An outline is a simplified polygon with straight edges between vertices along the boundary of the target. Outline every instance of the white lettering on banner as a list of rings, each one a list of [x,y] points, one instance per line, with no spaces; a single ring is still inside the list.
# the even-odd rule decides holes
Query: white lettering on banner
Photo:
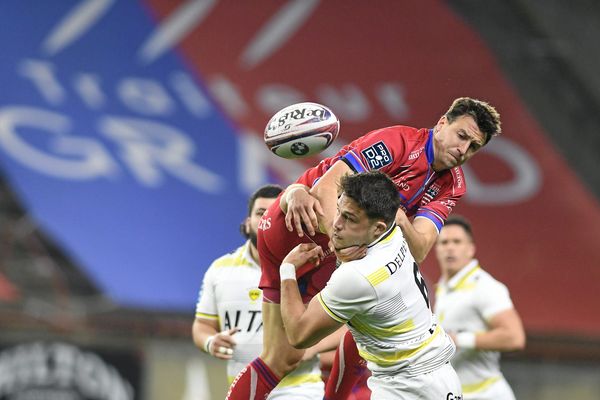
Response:
[[[75,76],[73,83],[74,88],[87,106],[91,109],[98,110],[105,106],[106,102],[106,96],[102,91],[100,85],[100,81],[97,75],[86,73],[80,73]]]
[[[153,121],[131,118],[107,116],[100,119],[99,131],[120,145],[120,153],[123,160],[137,179],[148,186],[159,186],[163,181],[161,169],[168,171],[173,175],[194,187],[207,192],[215,193],[223,191],[226,185],[225,180],[218,175],[200,166],[194,164],[191,159],[195,152],[195,145],[185,134],[174,127]]]
[[[356,84],[346,84],[339,88],[335,88],[331,85],[322,85],[317,88],[317,96],[326,104],[330,107],[335,110],[336,115],[343,121],[356,122],[368,119],[372,112],[370,104],[362,90]]]
[[[83,180],[92,179],[103,176],[107,177],[115,175],[118,169],[111,156],[98,141],[91,139],[71,136],[67,135],[71,125],[69,118],[59,114],[30,107],[5,107],[0,110],[0,145],[5,152],[24,165],[41,173],[66,179]],[[48,135],[48,147],[56,154],[54,155],[43,152],[33,147],[22,138],[18,131],[24,128],[33,128],[37,131]]]
[[[33,84],[40,93],[46,102],[52,105],[59,105],[63,103],[66,96],[65,91],[56,77],[53,64],[47,62],[25,59],[18,66],[18,71],[22,76],[31,80]]]
[[[190,75],[180,71],[173,71],[167,79],[169,87],[156,79],[132,76],[121,79],[116,86],[117,98],[130,111],[143,116],[167,117],[177,113],[178,99],[191,116],[198,118],[205,118],[212,112],[213,108],[207,98],[197,86]],[[24,59],[17,66],[19,74],[30,81],[41,96],[44,101],[53,106],[63,105],[69,98],[68,87],[63,83],[66,79],[61,80],[54,64],[40,60]],[[74,72],[72,80],[72,85],[75,93],[89,109],[95,111],[100,110],[113,100],[108,98],[107,91],[98,75],[93,72]]]
[[[506,138],[499,137],[494,139],[480,151],[493,154],[504,162],[512,169],[514,176],[510,181],[498,183],[485,183],[479,180],[477,176],[467,164],[463,165],[463,170],[466,176],[468,190],[465,199],[468,203],[487,205],[509,205],[527,201],[538,193],[542,185],[542,173],[536,161],[531,157],[527,151],[516,143]]]
[[[161,116],[163,117],[173,115],[174,107],[173,101],[167,92],[159,82],[150,79],[132,78],[123,78],[117,86],[117,90],[122,103],[132,110],[142,115],[155,116]]]
[[[0,354],[0,398],[16,398],[25,391],[36,390],[43,399],[45,394],[59,390],[63,398],[72,391],[88,398],[107,400],[130,400],[134,398],[133,388],[130,383],[123,379],[114,367],[106,363],[97,355],[91,352],[84,352],[72,345],[61,343],[33,343],[23,344],[3,350]]]

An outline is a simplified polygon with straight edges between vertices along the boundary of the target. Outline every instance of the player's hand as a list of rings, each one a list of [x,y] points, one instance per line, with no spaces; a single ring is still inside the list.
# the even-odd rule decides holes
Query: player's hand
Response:
[[[233,353],[236,343],[233,337],[234,334],[240,331],[240,329],[236,327],[216,334],[210,344],[208,351],[211,355],[219,359],[228,360],[232,358]]]
[[[313,237],[319,228],[319,220],[324,215],[322,207],[318,199],[310,194],[305,188],[294,188],[286,195],[287,201],[287,211],[285,221],[287,229],[291,232],[295,230],[300,238],[304,235],[303,226],[304,225],[308,234]]]
[[[335,249],[335,253],[338,260],[342,262],[347,262],[364,258],[367,252],[367,244],[358,245],[346,247],[342,249]]]
[[[287,256],[283,259],[282,263],[290,263],[294,265],[297,269],[307,263],[310,262],[316,265],[319,265],[320,261],[324,256],[323,249],[315,243],[304,243],[298,245],[289,252]]]

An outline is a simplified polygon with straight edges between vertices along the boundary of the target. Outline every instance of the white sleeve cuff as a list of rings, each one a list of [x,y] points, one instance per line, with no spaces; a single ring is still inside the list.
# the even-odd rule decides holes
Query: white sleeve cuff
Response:
[[[457,334],[456,333],[455,339],[456,337],[456,344],[459,348],[466,349],[474,349],[476,346],[476,334],[472,332],[461,332]]]
[[[280,267],[280,280],[282,281],[288,279],[296,280],[296,268],[293,264],[289,263],[283,263]]]

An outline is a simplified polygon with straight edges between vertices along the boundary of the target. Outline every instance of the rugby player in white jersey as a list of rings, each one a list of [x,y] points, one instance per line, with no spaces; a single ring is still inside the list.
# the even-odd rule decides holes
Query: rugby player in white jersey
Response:
[[[436,245],[436,254],[441,270],[441,277],[436,292],[435,311],[442,325],[454,339],[458,349],[452,363],[460,378],[465,399],[474,400],[512,400],[516,398],[501,372],[499,364],[500,352],[518,350],[525,346],[525,335],[521,320],[513,305],[507,288],[480,267],[478,260],[474,259],[475,247],[471,226],[467,220],[459,216],[451,216],[446,222],[440,233]]]
[[[262,303],[262,294],[258,286],[261,272],[256,244],[258,224],[264,212],[275,200],[282,190],[279,186],[267,185],[258,189],[251,197],[248,204],[248,215],[242,226],[242,232],[248,239],[245,244],[233,252],[215,260],[205,274],[196,309],[196,316],[192,330],[194,343],[202,350],[219,359],[228,360],[227,371],[230,384],[237,374],[262,352],[263,336],[261,311]],[[283,379],[267,399],[281,399],[300,400],[322,398],[324,393],[324,384],[322,380],[318,359],[314,358],[301,363],[297,370]]]
[[[438,324],[430,309],[426,286],[401,231],[394,221],[400,202],[395,184],[382,172],[368,172],[343,177],[340,184],[340,192],[331,240],[341,265],[335,270],[325,288],[315,296],[305,309],[295,277],[295,270],[308,262],[318,262],[324,250],[315,244],[300,244],[285,257],[280,268],[281,286],[281,313],[289,343],[296,348],[310,347],[343,324],[347,324],[372,375],[368,381],[372,399],[419,399],[454,400],[462,398],[459,380],[449,361],[456,349],[451,339]],[[367,244],[366,256],[348,261],[341,252],[346,247]]]

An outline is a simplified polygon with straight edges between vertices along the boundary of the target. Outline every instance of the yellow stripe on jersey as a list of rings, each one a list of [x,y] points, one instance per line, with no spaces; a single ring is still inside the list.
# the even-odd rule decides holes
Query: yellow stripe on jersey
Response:
[[[213,320],[218,320],[218,315],[204,314],[205,313],[196,312],[196,318],[201,318]]]
[[[251,266],[252,264],[247,260],[246,260],[244,256],[246,251],[246,245],[239,249],[234,253],[225,255],[214,261],[212,265],[214,268],[229,267]]]
[[[374,272],[366,276],[367,280],[370,282],[372,286],[375,286],[389,278],[391,276],[390,275],[389,271],[385,266],[378,269]]]
[[[341,323],[345,323],[348,321],[338,316],[327,306],[323,300],[320,291],[317,295],[317,298],[323,308],[328,315],[335,320]]]
[[[357,318],[353,318],[350,322],[351,326],[355,329],[361,333],[370,335],[376,338],[388,338],[400,334],[406,333],[414,329],[415,325],[412,319],[407,320],[398,325],[387,328],[382,328],[376,327],[363,323]]]
[[[480,265],[477,265],[470,271],[461,279],[459,281],[452,289],[453,290],[469,290],[474,288],[476,286],[472,283],[467,283],[467,281],[474,273],[480,269]]]
[[[501,379],[500,378],[499,375],[495,377],[489,378],[481,382],[473,384],[462,385],[462,389],[463,393],[474,393],[482,391]]]
[[[385,238],[379,242],[377,243],[380,244],[386,243],[390,241],[391,241],[394,236],[397,232],[397,229],[399,229],[399,227],[395,227],[389,235]]]
[[[398,351],[393,353],[383,352],[379,354],[375,354],[359,349],[359,355],[368,361],[370,361],[384,367],[390,366],[395,364],[402,360],[409,359],[427,347],[437,336],[441,330],[439,324],[432,335],[418,347],[414,349],[402,351]]]

